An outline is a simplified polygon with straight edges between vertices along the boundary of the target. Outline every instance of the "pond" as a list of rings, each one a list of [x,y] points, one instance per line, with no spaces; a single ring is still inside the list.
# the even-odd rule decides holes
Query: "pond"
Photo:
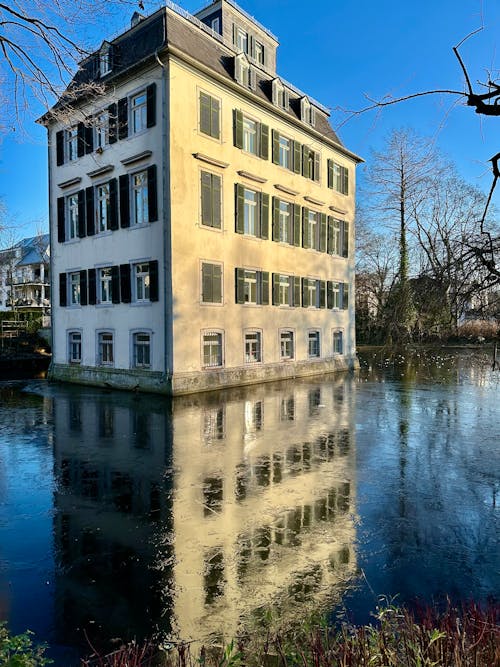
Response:
[[[139,638],[158,632],[185,640],[230,639],[243,627],[252,632],[264,617],[276,625],[290,627],[318,611],[334,620],[340,613],[357,623],[368,623],[381,595],[411,605],[418,599],[430,601],[498,598],[500,589],[499,510],[500,467],[499,372],[491,370],[491,359],[485,352],[440,350],[424,352],[365,355],[360,373],[288,381],[175,399],[50,384],[37,380],[0,384],[0,615],[16,633],[29,628],[50,644],[57,666],[76,664],[79,653],[90,653],[89,643],[108,649],[113,640]]]

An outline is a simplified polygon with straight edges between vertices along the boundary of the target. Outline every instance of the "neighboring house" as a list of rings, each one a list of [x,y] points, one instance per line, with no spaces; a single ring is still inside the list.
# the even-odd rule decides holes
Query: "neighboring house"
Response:
[[[72,85],[101,81],[107,91],[96,99],[65,110],[62,101],[40,120],[48,129],[53,286],[54,290],[52,378],[177,394],[349,368],[356,363],[354,329],[354,216],[355,168],[361,159],[344,147],[328,122],[328,110],[276,75],[277,38],[231,1],[218,0],[193,16],[171,3],[146,18],[134,13],[131,28],[83,61]]]
[[[21,240],[9,248],[0,251],[0,311],[15,311],[19,312],[34,311],[39,311],[43,314],[50,310],[50,272],[49,267],[50,257],[49,234],[43,234]]]

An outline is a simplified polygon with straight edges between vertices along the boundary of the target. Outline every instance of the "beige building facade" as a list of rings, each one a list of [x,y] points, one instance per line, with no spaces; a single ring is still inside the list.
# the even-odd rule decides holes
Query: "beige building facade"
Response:
[[[50,143],[52,266],[55,299],[52,377],[58,379],[177,394],[351,368],[356,364],[354,330],[354,215],[355,169],[361,159],[344,147],[329,124],[327,109],[278,76],[276,69],[277,39],[230,0],[217,0],[193,17],[171,3],[148,18],[135,15],[130,30],[108,43],[83,64],[77,83],[98,79],[106,89],[103,95],[66,115],[54,113],[45,117]]]

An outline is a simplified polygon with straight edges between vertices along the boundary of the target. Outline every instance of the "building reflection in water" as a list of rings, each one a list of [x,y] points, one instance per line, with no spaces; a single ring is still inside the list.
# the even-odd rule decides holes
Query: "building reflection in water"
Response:
[[[350,377],[330,377],[321,383],[316,379],[264,385],[166,401],[162,398],[72,389],[56,392],[54,406],[56,478],[55,542],[58,559],[57,607],[60,642],[79,642],[85,629],[93,639],[144,637],[158,630],[187,640],[236,635],[241,626],[256,624],[269,607],[280,625],[313,611],[329,611],[339,599],[355,568],[355,508],[353,384]]]

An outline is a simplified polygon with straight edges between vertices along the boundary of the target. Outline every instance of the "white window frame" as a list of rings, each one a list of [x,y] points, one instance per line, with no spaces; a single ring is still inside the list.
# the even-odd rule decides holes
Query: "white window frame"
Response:
[[[149,192],[148,173],[146,169],[130,174],[131,211],[131,225],[144,225],[149,223],[149,200],[148,196]]]
[[[114,367],[115,361],[115,341],[114,332],[110,330],[100,330],[96,332],[97,338],[96,337],[97,349],[97,365],[101,367]]]
[[[215,329],[209,329],[201,331],[201,362],[202,368],[207,369],[220,368],[224,366],[224,331]],[[204,354],[208,350],[208,355]],[[213,340],[208,340],[210,338]]]
[[[78,307],[81,306],[81,290],[80,275],[80,271],[73,272],[69,272],[69,282],[68,280],[69,297],[68,301],[70,306]]]
[[[344,354],[344,333],[343,329],[333,329],[332,332],[332,354],[335,356],[339,356]]]
[[[133,294],[133,301],[136,303],[150,303],[150,272],[149,261],[144,261],[142,262],[135,262],[132,266]],[[147,266],[147,270],[143,268]]]
[[[129,128],[132,135],[139,134],[147,129],[147,96],[146,89],[143,89],[129,96]]]
[[[281,329],[279,332],[279,338],[280,360],[282,361],[291,360],[295,359],[295,331],[292,329]]]
[[[278,165],[288,170],[292,170],[292,140],[285,136],[279,133],[279,138]]]
[[[219,34],[220,32],[220,17],[216,17],[211,20],[210,26],[213,31]]]
[[[249,39],[248,32],[240,27],[236,27],[236,43],[235,45],[238,52],[248,54],[248,47]]]
[[[67,332],[68,348],[68,360],[70,364],[79,365],[82,361],[82,330],[71,330]],[[74,354],[76,350],[77,354]]]
[[[244,269],[244,303],[250,305],[257,305],[259,302],[259,272],[255,270],[249,269]]]
[[[110,231],[110,189],[109,182],[102,183],[95,186],[95,199],[96,221],[96,234],[101,234]]]
[[[308,354],[308,358],[321,358],[321,335],[320,330],[316,329],[312,329],[308,331],[308,339],[307,344]]]
[[[244,358],[246,364],[254,364],[262,362],[262,330],[250,329],[244,331]]]
[[[279,242],[290,244],[293,244],[291,219],[293,215],[293,206],[290,202],[279,199],[279,206],[278,214],[279,218],[278,222],[279,232]]]
[[[142,330],[135,330],[131,332],[131,360],[132,368],[141,369],[150,369],[152,366],[152,332],[149,330]],[[138,339],[143,336],[143,341]],[[145,350],[147,351],[146,355],[144,355]]]
[[[70,162],[74,161],[78,159],[78,125],[73,125],[65,130],[64,135],[65,143],[64,147],[65,159],[66,162]]]
[[[78,197],[78,193],[67,195],[65,202],[66,238],[68,240],[72,240],[78,238],[79,212]]]
[[[259,194],[257,191],[244,187],[244,234],[251,236],[258,237],[259,207]]]
[[[290,306],[290,294],[292,289],[293,283],[293,277],[289,275],[285,274],[279,274],[279,306]]]
[[[112,305],[112,280],[111,267],[109,266],[97,268],[98,280],[98,303],[102,305]]]
[[[309,249],[319,250],[319,240],[321,219],[319,213],[308,208],[308,216],[307,220],[309,243]]]
[[[109,111],[104,110],[94,116],[94,149],[99,151],[105,149],[109,144]]]
[[[332,310],[339,310],[341,305],[341,301],[340,288],[341,283],[338,281],[332,281],[331,286],[332,284]]]
[[[245,115],[243,115],[242,121],[243,143],[243,149],[244,151],[253,155],[258,155],[259,151],[258,138],[258,132],[259,122]]]
[[[99,76],[102,77],[110,73],[112,69],[111,64],[110,51],[109,47],[105,47],[99,54]]]

